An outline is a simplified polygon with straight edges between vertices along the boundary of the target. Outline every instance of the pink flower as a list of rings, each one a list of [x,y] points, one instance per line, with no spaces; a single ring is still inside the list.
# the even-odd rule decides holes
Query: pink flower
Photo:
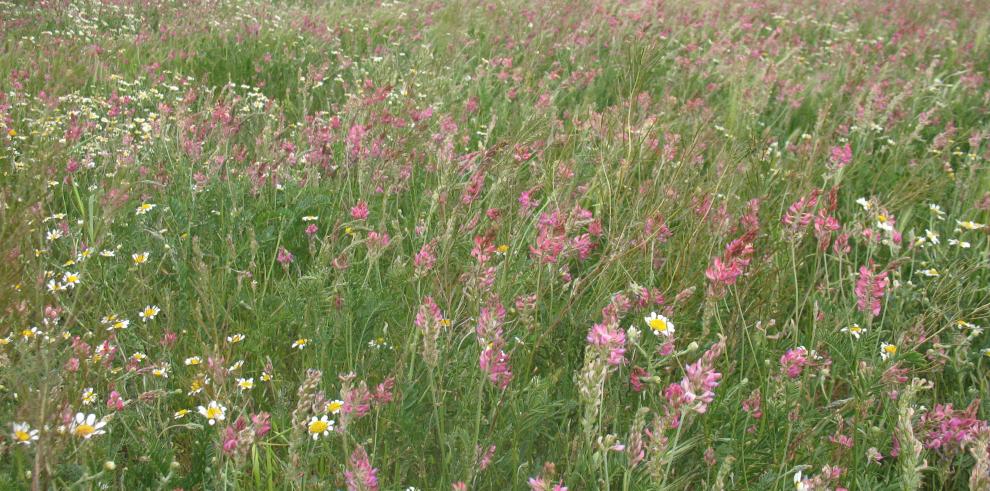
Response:
[[[363,220],[367,218],[369,214],[367,203],[363,199],[350,209],[350,213],[352,217],[357,220]]]
[[[952,404],[936,404],[932,410],[922,415],[920,425],[924,428],[923,441],[926,448],[937,450],[944,455],[951,455],[959,452],[982,431],[988,431],[988,422],[976,418],[980,405],[980,400],[975,400],[965,410],[954,410]]]
[[[390,237],[386,232],[369,231],[367,240],[369,249],[378,254],[390,244]]]
[[[125,402],[117,391],[112,390],[107,401],[107,407],[116,411],[120,411],[124,409]]]
[[[271,430],[270,414],[266,412],[262,412],[251,416],[251,417],[256,437],[260,438],[266,435]]]
[[[318,228],[316,224],[310,224],[306,227],[305,232],[308,236],[312,236],[316,234],[318,232]]]
[[[828,215],[824,209],[820,210],[815,218],[814,225],[815,235],[819,243],[819,250],[824,252],[828,248],[832,233],[840,229],[840,225],[838,221],[835,217]]]
[[[461,200],[464,205],[470,205],[475,200],[482,190],[485,178],[485,173],[481,171],[477,171],[471,178],[462,195]]]
[[[818,202],[818,198],[822,190],[816,188],[808,197],[803,197],[794,202],[788,209],[781,220],[788,228],[792,234],[799,234],[810,223],[813,217],[812,212]]]
[[[699,414],[705,413],[708,407],[714,400],[714,388],[718,386],[722,375],[714,369],[715,359],[720,356],[725,346],[725,340],[721,340],[704,353],[696,362],[685,367],[685,375],[679,384],[671,384],[664,392],[670,406],[669,410],[675,410],[683,406]]]
[[[277,261],[284,266],[287,266],[293,262],[294,257],[288,250],[283,247],[280,247],[277,256]]]
[[[363,446],[358,446],[354,451],[348,461],[348,470],[345,471],[345,480],[348,491],[378,491],[377,470],[371,465],[369,457]]]
[[[782,370],[786,373],[788,377],[793,379],[800,376],[804,368],[810,364],[808,357],[807,349],[802,346],[793,349],[789,349],[780,359],[780,363]]]
[[[761,396],[760,389],[758,388],[751,393],[750,397],[742,402],[742,407],[745,412],[755,419],[760,419],[763,414],[761,408],[762,399]]]
[[[419,252],[415,254],[413,261],[416,275],[420,276],[432,269],[436,259],[432,249],[432,245],[428,243],[422,246]]]
[[[712,259],[712,263],[705,273],[706,278],[710,281],[709,290],[709,295],[719,297],[725,294],[727,286],[734,284],[749,266],[754,251],[753,242],[756,238],[757,229],[751,229],[741,236],[727,244],[723,258],[716,257]]]
[[[888,276],[888,272],[873,273],[871,268],[867,268],[864,264],[859,271],[859,276],[854,290],[857,298],[857,306],[859,311],[868,313],[873,316],[879,315],[881,308],[881,301],[885,294],[886,288],[889,282]]]
[[[830,158],[831,162],[837,169],[843,167],[851,162],[852,158],[851,144],[847,143],[841,147],[839,146],[833,147],[830,152]]]
[[[350,158],[357,158],[362,151],[362,142],[366,132],[365,127],[356,123],[350,129],[347,136],[347,142]]]
[[[614,366],[624,364],[625,360],[624,356],[625,352],[624,346],[626,341],[626,336],[623,330],[616,328],[611,328],[605,324],[594,324],[589,332],[586,339],[589,344],[598,348],[607,355],[607,364]]]
[[[482,371],[488,374],[489,380],[501,389],[505,389],[511,381],[513,375],[509,366],[509,355],[495,346],[491,346],[484,349],[481,354],[479,360],[479,365]]]
[[[222,444],[222,449],[225,454],[232,454],[236,451],[238,444],[238,436],[236,431],[233,426],[227,426],[225,429]]]

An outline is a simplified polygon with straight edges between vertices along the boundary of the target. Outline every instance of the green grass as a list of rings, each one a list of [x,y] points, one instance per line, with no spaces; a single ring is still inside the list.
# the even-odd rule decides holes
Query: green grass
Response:
[[[990,66],[986,2],[889,4],[864,0],[845,5],[810,2],[501,2],[182,2],[160,5],[135,2],[0,2],[0,337],[0,489],[361,489],[359,455],[366,451],[380,489],[549,489],[560,481],[570,489],[790,489],[800,469],[808,489],[985,489],[988,341],[982,330],[990,318],[987,226],[990,216],[986,66]],[[752,250],[736,281],[721,286],[705,275],[715,259],[733,261],[726,247],[741,235]],[[860,308],[857,285],[861,267],[890,278],[877,316]],[[691,363],[721,375],[710,403],[672,398],[677,384],[698,388]],[[481,368],[487,348],[505,352],[512,379],[502,387]],[[595,324],[623,340],[621,363],[608,364],[610,349],[587,341]],[[797,201],[820,192],[806,225],[792,229],[781,221]],[[71,418],[79,411],[104,420],[106,433],[81,439]],[[655,311],[669,317],[677,329],[671,339],[653,336],[643,318]],[[962,425],[960,442],[939,444],[937,426],[943,413]],[[307,423],[326,414],[337,430],[313,441]],[[212,425],[196,409],[215,401],[226,407],[226,419]],[[820,249],[813,216],[838,220]],[[17,444],[14,424],[39,431],[29,445]],[[103,317],[115,314],[130,321],[128,328],[109,332]],[[852,161],[838,169],[831,155],[849,143]],[[68,283],[66,273],[79,273],[79,284],[54,292],[46,285]],[[805,366],[789,377],[785,358],[800,355]],[[269,414],[271,430],[255,434],[257,414]],[[498,304],[505,309],[487,328],[477,326]],[[443,322],[423,306],[428,296],[439,306]],[[138,317],[147,305],[161,308],[152,321]],[[883,360],[881,343],[896,345],[897,354]],[[125,403],[119,411],[107,403],[114,390]],[[368,206],[367,219],[351,214],[360,201]],[[848,251],[831,246],[841,233],[848,238]],[[857,338],[842,330],[855,324],[867,330]],[[929,388],[908,390],[915,379],[931,381]],[[339,399],[345,407],[328,413],[326,402]],[[630,376],[644,373],[640,391]]]

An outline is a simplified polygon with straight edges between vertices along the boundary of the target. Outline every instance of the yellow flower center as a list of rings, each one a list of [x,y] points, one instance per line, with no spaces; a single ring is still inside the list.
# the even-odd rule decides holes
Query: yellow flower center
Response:
[[[897,347],[892,345],[888,345],[883,347],[884,351],[890,354],[895,354],[897,350]]]
[[[648,321],[648,325],[652,330],[660,332],[665,332],[668,328],[667,322],[662,319],[656,318],[658,319],[652,319]]]
[[[83,423],[77,426],[74,431],[75,436],[80,437],[86,437],[92,435],[96,431],[95,427],[91,425]]]
[[[328,403],[326,408],[328,412],[333,413],[337,413],[342,407],[342,403],[338,401],[333,401],[329,403]]]
[[[25,442],[30,440],[30,434],[25,431],[19,430],[15,432],[15,438],[20,442]]]
[[[222,416],[222,412],[220,408],[214,407],[209,407],[206,412],[206,417],[209,419],[217,419]]]
[[[321,420],[317,420],[310,423],[308,427],[309,433],[313,434],[317,434],[325,432],[329,427],[328,422]]]

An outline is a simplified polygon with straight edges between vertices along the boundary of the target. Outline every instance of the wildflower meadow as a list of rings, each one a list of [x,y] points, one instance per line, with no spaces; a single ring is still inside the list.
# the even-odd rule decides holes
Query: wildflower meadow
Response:
[[[984,0],[478,0],[0,0],[0,490],[655,490],[990,490],[990,150],[990,1]]]

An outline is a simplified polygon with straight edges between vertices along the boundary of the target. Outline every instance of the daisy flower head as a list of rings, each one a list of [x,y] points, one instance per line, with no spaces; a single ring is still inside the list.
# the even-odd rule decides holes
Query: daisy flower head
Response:
[[[203,391],[205,387],[210,384],[210,380],[208,376],[202,375],[194,378],[190,383],[190,389],[187,394],[191,396],[199,393]]]
[[[811,489],[811,487],[803,478],[801,469],[794,474],[793,480],[794,484],[797,491],[807,491]]]
[[[192,356],[194,357],[189,357],[184,360],[184,364],[187,366],[193,366],[198,365],[202,363],[202,361],[201,357],[197,356]]]
[[[145,264],[148,260],[150,256],[150,252],[144,252],[140,253],[136,253],[132,254],[132,258],[134,265],[141,265]]]
[[[878,213],[876,216],[876,224],[879,229],[889,232],[893,230],[893,226],[888,215],[884,213]]]
[[[190,410],[186,409],[181,409],[177,411],[176,411],[173,416],[174,419],[180,419],[184,417],[190,413]]]
[[[104,429],[106,422],[102,420],[96,421],[96,415],[92,413],[88,415],[78,412],[75,417],[69,428],[70,433],[77,437],[87,440],[95,436],[101,435],[107,433]]]
[[[135,215],[143,215],[149,212],[154,209],[158,205],[150,204],[145,202],[138,206],[135,211]]]
[[[333,414],[338,414],[343,406],[343,400],[334,400],[330,401],[326,404],[326,412]]]
[[[335,421],[325,415],[320,418],[314,416],[307,425],[307,430],[315,442],[320,436],[327,437],[334,429]]]
[[[254,388],[254,378],[237,378],[236,383],[237,381],[237,387],[242,391],[246,391],[250,390]]]
[[[233,344],[239,343],[245,339],[245,335],[239,333],[226,337],[227,341]]]
[[[939,220],[944,220],[946,215],[945,213],[939,205],[931,202],[928,206],[931,213],[933,215]]]
[[[30,425],[27,422],[17,423],[16,422],[12,424],[13,433],[12,431],[12,439],[15,443],[26,446],[31,445],[31,443],[38,440],[39,436],[39,430],[35,429],[31,429]]]
[[[669,337],[675,332],[674,324],[666,317],[655,312],[651,312],[650,316],[645,317],[644,319],[647,325],[652,331],[654,335],[658,336],[662,334]]]
[[[986,227],[987,225],[967,220],[963,221],[956,220],[958,227],[961,229],[972,231],[976,230],[980,230]]]
[[[866,329],[862,328],[859,324],[855,323],[847,327],[842,328],[841,332],[847,333],[851,335],[856,339],[860,339],[860,336],[866,332]]]
[[[96,395],[94,389],[90,387],[83,390],[81,398],[83,405],[90,405],[96,401]]]
[[[217,421],[221,421],[225,420],[226,407],[215,401],[211,401],[206,407],[202,406],[198,406],[198,412],[209,421],[209,425],[215,425]]]
[[[293,342],[293,343],[291,347],[294,349],[298,349],[303,350],[306,346],[311,340],[307,338],[300,338]]]
[[[938,277],[942,274],[935,268],[929,268],[918,272],[922,275],[928,277]]]
[[[40,332],[37,327],[32,327],[28,329],[23,329],[21,332],[21,336],[24,341],[32,340],[38,336]]]
[[[158,378],[169,378],[170,365],[166,363],[159,367],[152,368],[152,375]]]
[[[160,313],[160,307],[152,305],[148,305],[138,314],[141,319],[145,322],[152,320]]]
[[[66,288],[74,288],[80,281],[81,277],[78,272],[66,272],[63,276],[62,282]]]
[[[318,220],[319,218],[318,216],[314,216],[308,215],[302,217],[302,221],[305,222],[310,222]]]
[[[896,355],[898,350],[897,346],[883,342],[881,344],[880,353],[882,360],[887,360],[891,357]]]
[[[110,331],[126,329],[129,325],[129,319],[115,319],[109,323],[109,326],[106,331]]]

